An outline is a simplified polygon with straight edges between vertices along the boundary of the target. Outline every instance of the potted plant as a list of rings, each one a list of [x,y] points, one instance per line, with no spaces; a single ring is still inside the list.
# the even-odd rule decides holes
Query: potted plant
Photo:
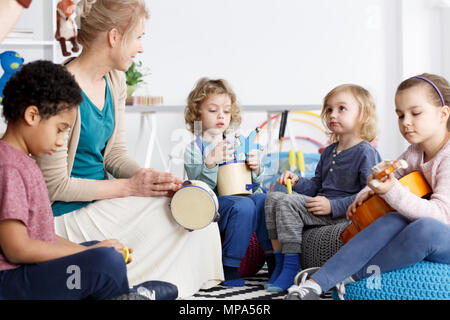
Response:
[[[127,95],[126,96],[131,97],[135,90],[138,88],[139,84],[143,83],[143,79],[142,79],[145,75],[143,72],[142,65],[142,61],[138,61],[136,64],[134,61],[126,72]]]

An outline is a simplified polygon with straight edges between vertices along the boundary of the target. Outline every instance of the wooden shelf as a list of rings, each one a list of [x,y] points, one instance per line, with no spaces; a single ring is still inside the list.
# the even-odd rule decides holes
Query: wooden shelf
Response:
[[[1,45],[16,45],[35,46],[50,46],[54,45],[54,42],[52,41],[44,41],[26,40],[6,40],[2,42]]]
[[[0,51],[9,50],[19,51],[26,61],[33,61],[39,59],[43,59],[52,61],[56,63],[61,59],[61,52],[59,44],[54,38],[56,30],[56,22],[55,13],[58,0],[47,0],[43,1],[36,1],[29,9],[24,11],[15,25],[11,32],[30,32],[27,30],[32,30],[33,34],[26,37],[13,37],[16,35],[10,34],[11,38],[5,38],[0,44]],[[39,23],[34,23],[34,19],[42,21]]]

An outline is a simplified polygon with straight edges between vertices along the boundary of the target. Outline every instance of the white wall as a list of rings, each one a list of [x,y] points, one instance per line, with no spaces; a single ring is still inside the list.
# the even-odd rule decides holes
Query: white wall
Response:
[[[166,105],[184,105],[187,95],[201,76],[222,77],[229,80],[243,105],[320,104],[324,95],[337,84],[352,82],[362,85],[371,91],[377,103],[380,124],[379,151],[384,158],[395,158],[406,145],[399,134],[393,109],[395,89],[399,82],[408,76],[425,71],[443,74],[450,78],[450,65],[448,57],[450,53],[449,10],[436,7],[437,1],[423,0],[284,0],[280,1],[264,0],[189,0],[148,0],[151,15],[143,41],[145,53],[138,57],[152,73],[146,78],[147,84],[137,94],[162,95]],[[160,114],[158,118],[158,138],[166,158],[180,140],[185,128],[182,114]],[[127,114],[126,126],[130,152],[142,165],[144,161],[146,140],[150,131],[138,132],[139,115]],[[266,119],[265,113],[249,113],[244,111],[243,131],[247,132]],[[49,15],[37,0],[26,21],[40,21]],[[164,166],[155,154],[151,166],[161,170]],[[46,54],[36,48],[34,54],[45,58]],[[174,172],[181,176],[182,166],[177,166]]]
[[[404,79],[425,72],[439,74],[444,76],[450,80],[450,25],[449,21],[450,15],[450,0],[402,0],[401,9],[401,37],[402,43],[401,78]],[[408,144],[405,140],[401,140],[401,145],[405,148]]]
[[[151,17],[147,28],[148,32],[144,44],[145,53],[143,60],[152,69],[149,83],[153,93],[165,96],[167,104],[183,104],[187,94],[200,76],[223,77],[229,80],[235,87],[243,104],[273,104],[318,103],[326,91],[337,84],[352,81],[370,85],[380,80],[378,70],[384,63],[386,40],[383,33],[383,10],[395,8],[391,1],[326,0],[312,1],[233,0],[223,1],[197,0],[179,1],[150,0]]]
[[[450,1],[447,1],[447,6],[442,9],[441,18],[441,35],[442,55],[443,73],[447,79],[450,79]]]
[[[199,77],[205,76],[226,78],[230,81],[243,105],[272,104],[276,105],[295,104],[321,104],[324,95],[335,86],[344,83],[357,83],[369,89],[377,101],[380,120],[380,151],[386,158],[394,158],[398,153],[399,138],[393,119],[393,89],[401,78],[401,49],[399,17],[399,1],[385,0],[341,0],[297,1],[246,0],[211,1],[207,0],[177,1],[149,0],[151,15],[144,40],[144,53],[140,58],[150,69],[151,75],[147,77],[148,87],[147,93],[164,96],[167,105],[184,105],[187,96]],[[184,127],[183,118],[160,115],[161,123],[175,122],[161,129],[161,138],[168,153],[173,141],[168,140],[172,129]],[[253,120],[257,117],[259,123],[266,119],[264,114],[244,114],[244,119]],[[135,156],[142,160],[142,150],[135,150]],[[130,138],[138,133],[129,132]],[[154,163],[158,168],[158,157]]]

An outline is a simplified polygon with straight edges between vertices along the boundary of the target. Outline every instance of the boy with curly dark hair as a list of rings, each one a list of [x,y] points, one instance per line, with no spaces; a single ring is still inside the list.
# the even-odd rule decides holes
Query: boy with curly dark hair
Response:
[[[47,61],[36,61],[24,65],[7,83],[4,90],[3,115],[7,123],[7,129],[0,141],[0,299],[81,299],[85,298],[102,299],[112,298],[138,289],[129,288],[124,257],[124,247],[119,241],[112,239],[99,242],[94,241],[80,245],[55,235],[53,215],[44,178],[35,161],[30,155],[39,156],[47,153],[51,154],[63,144],[65,134],[72,126],[76,118],[78,105],[82,102],[81,90],[73,77],[63,66]],[[160,283],[143,283],[144,290]]]
[[[26,64],[20,69],[20,73],[13,75],[9,81],[5,86],[4,91],[5,96],[2,102],[3,106],[3,115],[7,123],[12,124],[22,119],[28,106],[34,106],[38,109],[40,117],[45,120],[66,110],[72,110],[73,114],[82,100],[80,88],[71,75],[62,66],[56,65],[49,61],[40,60]]]

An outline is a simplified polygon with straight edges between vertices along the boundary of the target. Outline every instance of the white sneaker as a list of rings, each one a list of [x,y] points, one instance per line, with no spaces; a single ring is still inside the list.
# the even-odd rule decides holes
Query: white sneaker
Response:
[[[317,267],[313,267],[303,270],[296,275],[294,279],[294,285],[288,289],[288,294],[285,298],[286,300],[317,300],[319,298],[322,293],[321,287],[307,279],[321,268]],[[345,300],[344,297],[346,292],[345,287],[347,284],[355,282],[350,276],[344,280],[336,284],[335,288],[338,294],[339,300]],[[319,292],[317,299],[315,299],[314,295],[309,292],[306,292],[306,290],[310,291],[311,289],[314,290],[315,288],[315,293]],[[317,288],[320,290],[318,292]],[[305,291],[301,293],[300,291]]]
[[[309,277],[320,269],[319,267],[314,267],[306,269],[305,269],[301,271],[295,276],[294,281],[294,285],[299,285],[304,274],[307,274],[307,278],[309,278]]]
[[[304,273],[302,277],[300,284],[291,286],[288,290],[288,295],[283,299],[288,300],[320,300],[320,296],[322,291],[319,285],[311,281],[306,279],[308,274]]]

